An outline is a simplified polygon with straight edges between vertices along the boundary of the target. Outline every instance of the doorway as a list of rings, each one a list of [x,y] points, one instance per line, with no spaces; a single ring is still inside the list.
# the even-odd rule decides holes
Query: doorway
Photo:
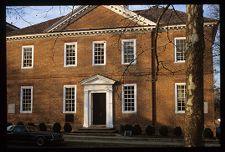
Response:
[[[93,116],[92,119],[93,120],[92,124],[95,125],[106,125],[106,93],[92,93],[92,106],[93,108],[92,113],[93,111],[92,116]]]

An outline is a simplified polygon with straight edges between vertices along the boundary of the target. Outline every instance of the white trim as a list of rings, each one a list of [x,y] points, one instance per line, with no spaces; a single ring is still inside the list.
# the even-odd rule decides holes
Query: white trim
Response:
[[[115,83],[115,81],[111,79],[105,77],[101,75],[97,75],[99,74],[95,75],[89,78],[85,79],[81,81],[81,85],[94,85],[92,84],[98,85],[96,84],[103,85],[111,85]],[[98,81],[99,80],[101,81]]]
[[[109,128],[113,128],[113,85],[115,82],[114,80],[106,78],[106,77],[100,75],[96,75],[81,81],[82,86],[83,84],[84,86],[84,120],[83,127],[87,128],[91,126],[92,124],[92,112],[91,107],[92,109],[92,102],[91,104],[92,98],[91,92],[92,93],[101,92],[105,92],[106,94],[106,127]]]
[[[22,46],[22,56],[21,65],[21,69],[32,69],[34,64],[34,45],[25,45],[27,46]],[[31,48],[32,50],[32,66],[28,67],[23,67],[24,59],[24,48]]]
[[[33,107],[33,86],[21,86],[20,93],[20,113],[32,113]],[[31,110],[29,111],[23,111],[22,104],[23,106],[23,100],[22,102],[23,96],[22,97],[23,93],[23,89],[31,89]]]
[[[208,113],[208,102],[204,102],[204,114]]]
[[[76,113],[76,107],[77,97],[76,99],[77,86],[75,85],[64,85],[63,88],[63,113]],[[74,98],[75,102],[74,100],[75,104],[74,111],[65,111],[65,89],[68,88],[74,88],[75,90],[74,94]]]
[[[77,42],[72,42],[68,43],[64,43],[64,67],[76,67],[77,65]],[[66,65],[66,46],[69,45],[75,45],[75,65]]]
[[[61,27],[70,21],[70,19],[76,17],[76,15],[78,15],[85,11],[86,10],[91,6],[89,5],[85,5],[87,6],[80,6],[76,8],[76,9],[69,13],[64,17],[55,23],[47,29],[45,30],[48,32],[52,32],[52,31]]]
[[[46,30],[47,32],[51,32],[57,29],[60,29],[70,21],[72,20],[72,21],[82,17],[88,12],[92,10],[93,9],[95,9],[99,6],[92,5],[88,5],[84,6],[84,5],[77,8],[73,11],[69,13],[64,17],[58,21]],[[146,18],[139,15],[134,12],[127,9],[119,5],[103,5],[103,7],[112,11],[119,15],[120,15],[134,22],[140,24],[138,25],[146,26],[151,25],[155,25],[157,24],[153,22]]]
[[[186,112],[184,111],[178,111],[177,108],[177,86],[180,85],[185,85],[186,87],[186,83],[175,83],[175,113],[178,114],[182,114]]]
[[[116,33],[133,32],[141,32],[152,31],[150,30],[156,27],[154,26],[150,26],[146,27],[133,27],[115,28],[92,30],[78,30],[62,32],[56,32],[40,34],[28,34],[24,35],[12,36],[7,37],[7,40],[13,40],[30,39],[40,38],[57,37],[70,37],[85,36],[94,35],[111,34]]]
[[[106,65],[106,41],[92,41],[92,66],[97,66]],[[104,46],[104,63],[102,64],[95,64],[94,61],[94,45],[99,43],[102,44],[103,42]]]
[[[16,40],[16,41],[21,40],[26,40],[39,39],[53,37],[70,37],[85,36],[96,35],[111,34],[116,33],[133,32],[135,33],[140,32],[144,32],[153,31],[151,30],[155,28],[155,26],[149,26],[143,27],[139,26],[141,27],[134,27],[116,28],[103,29],[95,30],[77,30],[66,32],[56,32],[40,34],[29,34],[13,36],[8,36],[6,37],[7,41],[11,41]],[[185,24],[181,24],[179,25],[175,25],[163,26],[158,29],[163,30],[169,29],[173,30],[179,30],[183,28],[184,28],[185,30],[186,26]],[[210,26],[217,25],[217,23],[213,22],[209,22],[211,23],[204,23],[204,26]]]
[[[123,84],[122,87],[122,113],[129,113],[127,114],[132,113],[136,113],[137,111],[137,84]],[[124,86],[134,86],[134,111],[125,111],[124,108]]]
[[[114,12],[126,18],[127,18],[135,23],[138,23],[140,25],[147,26],[152,25],[156,25],[156,23],[152,21],[151,21],[148,19],[139,15],[132,11],[131,11],[128,9],[122,6],[118,5],[104,5],[104,7],[109,9]]]
[[[122,59],[121,64],[125,65],[129,65],[130,63],[131,62],[127,63],[124,63],[124,46],[123,48],[124,42],[131,42],[132,41],[134,45],[134,61],[130,64],[136,64],[137,60],[136,55],[136,39],[122,39],[121,42],[121,50],[122,50],[121,54],[122,58],[121,56]]]
[[[185,60],[179,61],[177,61],[176,48],[176,42],[177,44],[176,40],[186,40],[186,37],[175,37],[174,40],[174,45],[175,43],[174,48],[174,63],[185,63]]]

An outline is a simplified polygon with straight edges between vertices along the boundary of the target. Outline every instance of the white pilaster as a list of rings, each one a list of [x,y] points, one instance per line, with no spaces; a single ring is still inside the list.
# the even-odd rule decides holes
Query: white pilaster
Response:
[[[112,96],[113,98],[112,92],[113,94],[112,87],[111,85],[109,90],[107,90],[107,94],[105,95],[107,95],[107,99],[106,104],[107,102],[106,108],[106,112],[107,114],[106,117],[107,115],[106,120],[106,127],[109,128],[113,128],[113,101]]]
[[[85,128],[89,127],[88,122],[89,122],[88,117],[89,119],[89,106],[88,91],[86,90],[84,90],[84,122],[83,127]]]

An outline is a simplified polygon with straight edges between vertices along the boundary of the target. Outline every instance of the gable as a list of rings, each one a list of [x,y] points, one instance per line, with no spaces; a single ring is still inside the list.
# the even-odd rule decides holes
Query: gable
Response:
[[[155,23],[146,18],[135,13],[119,5],[103,5],[97,6],[91,5],[87,5],[85,6],[81,6],[57,22],[47,29],[44,31],[48,32],[59,31],[65,30],[63,31],[72,30],[76,30],[93,29],[110,28],[125,27],[142,26],[155,25]]]
[[[111,85],[115,83],[115,80],[110,79],[101,75],[97,75],[90,77],[86,79],[81,82],[82,85]]]
[[[73,30],[90,29],[109,28],[124,27],[133,26],[137,26],[138,24],[133,21],[122,16],[108,9],[103,6],[99,6],[95,9],[94,9],[87,14],[83,16],[76,21],[66,27],[65,30]]]

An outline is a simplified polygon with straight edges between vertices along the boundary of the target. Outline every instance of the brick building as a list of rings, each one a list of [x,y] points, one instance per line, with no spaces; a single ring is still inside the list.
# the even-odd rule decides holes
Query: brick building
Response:
[[[138,124],[144,127],[152,123],[152,97],[151,50],[152,46],[151,41],[152,36],[151,32],[155,27],[157,19],[163,10],[162,8],[152,8],[145,10],[131,11],[121,5],[97,6],[89,6],[79,7],[67,15],[8,33],[7,38],[7,89],[8,121],[15,123],[19,121],[26,122],[53,124],[55,122],[59,122],[63,125],[68,120],[74,128],[89,127],[95,125],[99,125],[109,128],[118,128],[120,124]],[[157,125],[166,125],[171,127],[182,126],[184,121],[185,89],[184,49],[185,43],[185,28],[186,14],[181,12],[168,9],[160,22],[157,48],[159,63],[158,79],[156,85],[156,103]],[[217,21],[204,17],[205,39],[206,44],[204,56],[204,100],[205,126],[214,129],[213,77],[212,46],[217,26]]]

